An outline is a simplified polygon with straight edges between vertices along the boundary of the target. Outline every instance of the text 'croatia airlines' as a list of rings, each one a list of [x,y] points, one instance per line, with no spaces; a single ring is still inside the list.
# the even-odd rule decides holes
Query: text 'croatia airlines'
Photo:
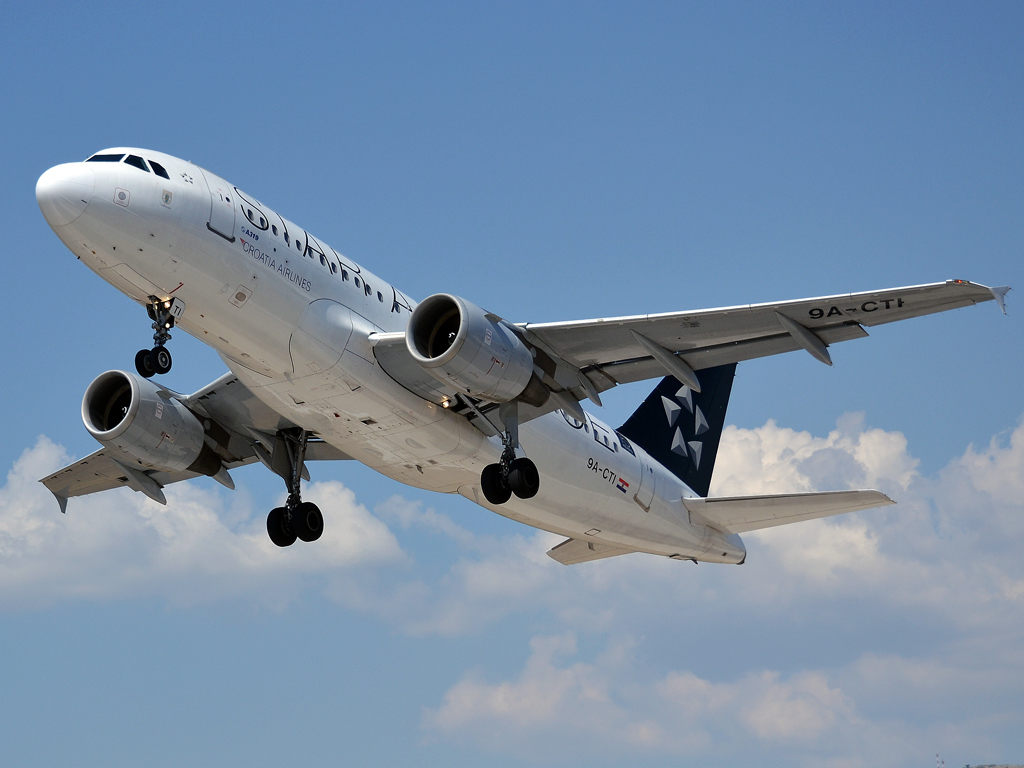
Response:
[[[288,502],[268,512],[267,533],[278,547],[317,540],[325,527],[320,508],[300,498],[309,460],[356,460],[408,486],[461,495],[508,518],[567,537],[547,554],[566,565],[639,551],[684,560],[738,564],[745,560],[742,532],[894,503],[876,489],[742,497],[708,497],[737,362],[801,349],[831,366],[830,345],[866,336],[868,327],[993,300],[1004,310],[1005,288],[991,288],[961,280],[829,297],[673,313],[550,323],[513,323],[452,294],[436,294],[418,302],[227,181],[186,161],[147,149],[115,148],[46,171],[36,184],[37,201],[49,225],[74,256],[149,312],[154,346],[135,355],[135,372],[114,370],[99,374],[83,395],[82,418],[102,449],[42,480],[65,512],[69,498],[125,486],[165,504],[164,486],[204,474],[233,489],[230,469],[259,461],[284,480]],[[178,327],[214,348],[231,371],[192,395],[177,394],[151,379],[171,370],[170,331]],[[617,430],[583,411],[581,400],[601,406],[601,394],[618,384],[660,378],[650,395]]]

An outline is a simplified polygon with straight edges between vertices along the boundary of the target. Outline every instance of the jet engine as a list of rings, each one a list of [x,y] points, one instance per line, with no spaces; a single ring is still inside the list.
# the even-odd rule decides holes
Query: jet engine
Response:
[[[83,398],[82,415],[87,430],[102,444],[116,447],[153,469],[168,472],[184,470],[214,476],[222,467],[219,457],[204,441],[204,428],[195,415],[169,393],[150,381],[122,371],[113,370],[103,373],[90,384]]]
[[[535,374],[532,353],[519,337],[492,315],[464,299],[448,294],[435,294],[419,303],[411,317],[406,335],[406,342],[409,352],[419,365],[440,381],[467,395],[496,402],[519,401],[539,407],[548,399],[549,391]]]

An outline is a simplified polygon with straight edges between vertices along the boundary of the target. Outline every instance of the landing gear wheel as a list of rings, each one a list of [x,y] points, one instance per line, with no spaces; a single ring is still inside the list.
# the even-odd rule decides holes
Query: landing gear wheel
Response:
[[[141,350],[136,354],[135,361],[135,365],[138,372],[144,378],[151,378],[156,372],[152,359],[151,350]]]
[[[279,547],[287,547],[294,543],[297,537],[295,532],[288,523],[286,516],[286,509],[283,507],[279,507],[272,510],[269,514],[267,520],[267,528],[269,536],[273,543]]]
[[[533,461],[524,457],[513,460],[510,467],[508,478],[508,484],[517,497],[524,499],[532,498],[538,493],[540,482],[539,473]]]
[[[324,524],[323,517],[318,507],[310,502],[302,502],[292,512],[291,526],[294,530],[296,536],[304,542],[313,542],[320,538],[323,532]]]
[[[481,475],[481,487],[484,495],[488,502],[495,505],[505,504],[511,497],[512,489],[502,472],[500,464],[490,464],[485,467]]]
[[[152,366],[157,374],[166,374],[171,370],[172,364],[172,358],[169,350],[162,346],[157,346],[149,352]]]

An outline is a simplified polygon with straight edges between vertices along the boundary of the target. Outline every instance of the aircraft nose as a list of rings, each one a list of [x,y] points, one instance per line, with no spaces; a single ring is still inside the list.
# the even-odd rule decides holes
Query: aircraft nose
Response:
[[[64,226],[73,222],[82,215],[92,198],[95,185],[93,169],[83,163],[69,163],[56,166],[43,173],[36,184],[36,198],[43,215],[52,228]]]

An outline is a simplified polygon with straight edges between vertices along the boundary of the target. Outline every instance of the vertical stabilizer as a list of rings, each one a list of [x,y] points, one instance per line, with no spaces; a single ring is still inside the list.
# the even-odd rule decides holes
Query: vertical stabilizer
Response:
[[[639,446],[703,498],[708,494],[736,368],[734,363],[695,372],[702,388],[699,394],[673,377],[666,377],[622,426],[619,431]]]

